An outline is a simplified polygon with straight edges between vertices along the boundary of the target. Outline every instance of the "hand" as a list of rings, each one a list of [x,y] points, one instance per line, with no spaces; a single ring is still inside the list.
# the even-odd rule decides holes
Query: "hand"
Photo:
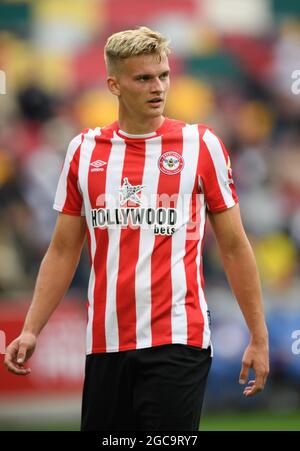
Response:
[[[31,373],[31,368],[24,368],[24,363],[30,358],[34,351],[36,346],[36,336],[30,333],[25,332],[18,337],[10,343],[6,350],[4,364],[9,371],[17,375],[27,375]]]
[[[243,394],[247,397],[252,396],[259,392],[261,392],[264,388],[269,371],[269,355],[268,346],[267,342],[263,341],[262,343],[250,343],[246,349],[243,356],[242,363],[242,367],[239,379],[240,384],[248,384],[244,390]],[[254,371],[255,375],[255,380],[251,380],[247,382],[249,370],[251,367]]]

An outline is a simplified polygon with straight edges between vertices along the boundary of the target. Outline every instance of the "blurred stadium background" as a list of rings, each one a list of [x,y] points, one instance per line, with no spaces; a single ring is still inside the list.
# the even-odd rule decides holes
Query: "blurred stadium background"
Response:
[[[56,218],[51,206],[68,141],[83,128],[105,125],[115,119],[117,104],[106,90],[103,45],[109,34],[126,28],[147,25],[169,36],[172,41],[171,67],[173,80],[166,113],[171,117],[210,124],[222,138],[230,151],[245,226],[254,248],[262,279],[271,350],[271,374],[265,391],[255,399],[244,399],[238,381],[241,358],[247,339],[247,332],[237,305],[232,296],[218,258],[215,242],[209,227],[206,234],[205,259],[206,292],[211,312],[215,357],[209,381],[204,410],[203,428],[207,430],[286,430],[300,430],[300,342],[300,256],[300,2],[292,0],[109,0],[1,0],[0,6],[0,208],[0,330],[5,331],[7,343],[19,333],[30,299],[39,264],[46,249]],[[68,295],[40,337],[39,346],[31,362],[32,376],[23,379],[8,374],[2,365],[0,371],[0,429],[78,429],[84,358],[85,301],[88,272],[87,256],[85,251]]]

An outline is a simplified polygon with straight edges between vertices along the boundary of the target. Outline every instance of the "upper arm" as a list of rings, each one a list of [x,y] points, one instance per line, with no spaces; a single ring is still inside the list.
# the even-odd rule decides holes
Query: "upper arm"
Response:
[[[241,246],[250,244],[249,243],[242,223],[239,206],[238,204],[233,207],[218,213],[208,213],[208,216],[221,251],[226,253],[231,252]]]
[[[85,237],[86,231],[86,222],[85,217],[71,215],[59,213],[56,224],[50,245],[49,249],[54,250],[60,254],[69,254],[79,255],[82,249]]]

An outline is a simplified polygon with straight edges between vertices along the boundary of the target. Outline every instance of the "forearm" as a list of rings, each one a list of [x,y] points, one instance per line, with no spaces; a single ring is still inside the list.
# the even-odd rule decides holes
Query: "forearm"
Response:
[[[265,324],[261,288],[257,267],[252,249],[246,238],[242,243],[230,251],[225,252],[221,255],[224,266],[229,282],[234,293],[249,329],[252,341],[265,341],[267,338],[267,329]]]
[[[255,380],[251,380],[244,391],[244,396],[252,396],[262,390],[264,387],[269,370],[268,335],[264,317],[262,296],[258,272],[253,252],[243,227],[238,204],[233,207],[219,213],[209,213],[210,222],[215,233],[221,255],[222,262],[232,289],[238,302],[250,332],[250,342],[245,351],[242,360],[242,367],[239,380],[242,385],[247,382],[250,368],[253,368],[255,375]]]
[[[50,246],[41,264],[37,279],[32,301],[23,326],[23,332],[28,332],[33,333],[37,337],[66,292],[70,284],[77,266],[80,254],[69,253],[61,253],[54,249]]]

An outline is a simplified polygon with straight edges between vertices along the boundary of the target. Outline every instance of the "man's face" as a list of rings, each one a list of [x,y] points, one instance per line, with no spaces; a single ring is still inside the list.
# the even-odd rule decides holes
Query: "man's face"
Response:
[[[121,108],[123,112],[134,118],[153,118],[161,116],[163,112],[169,87],[169,72],[170,70],[167,56],[163,55],[160,57],[154,54],[142,55],[131,57],[119,62],[117,66],[118,71],[114,76],[110,77],[115,79],[114,92],[119,98]]]

